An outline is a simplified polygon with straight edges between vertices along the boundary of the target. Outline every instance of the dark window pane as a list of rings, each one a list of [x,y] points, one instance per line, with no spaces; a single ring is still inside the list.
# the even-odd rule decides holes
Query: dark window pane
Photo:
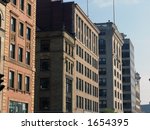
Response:
[[[27,26],[26,35],[27,40],[29,40],[30,42],[31,38],[31,29],[28,27]]]
[[[31,15],[31,4],[28,3],[27,6],[27,13],[30,17]]]
[[[21,90],[22,90],[22,74],[18,74],[18,89]]]
[[[50,66],[49,59],[41,59],[40,62],[40,71],[49,71],[50,70]]]
[[[20,36],[22,36],[23,38],[24,32],[24,24],[20,22],[19,25],[19,32]]]
[[[49,87],[49,78],[41,78],[40,81],[40,88],[43,89],[48,89]]]
[[[10,44],[10,57],[14,59],[15,59],[15,45],[14,44]]]
[[[47,97],[42,97],[41,96],[40,101],[39,107],[41,111],[46,111],[50,110],[50,99]]]
[[[26,54],[26,64],[30,65],[30,52],[27,51]]]
[[[30,90],[30,77],[26,76],[25,79],[25,88],[28,93]]]
[[[49,52],[50,48],[49,50],[50,45],[50,41],[48,40],[42,40],[40,44],[40,51],[43,52]]]
[[[11,30],[12,32],[16,32],[16,20],[13,16],[11,19]]]
[[[23,49],[19,47],[18,52],[18,59],[21,63],[23,60]]]
[[[24,10],[24,0],[20,0],[20,9],[23,10]]]
[[[15,72],[11,71],[9,73],[9,86],[10,88],[14,88],[14,73]]]

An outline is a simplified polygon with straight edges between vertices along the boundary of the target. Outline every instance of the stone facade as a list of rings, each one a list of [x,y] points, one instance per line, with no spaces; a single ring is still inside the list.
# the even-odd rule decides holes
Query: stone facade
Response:
[[[123,100],[122,81],[122,52],[123,38],[119,31],[118,32],[117,26],[113,23],[109,21],[106,23],[96,23],[96,25],[99,29],[101,31],[100,35],[99,46],[99,52],[100,56],[99,61],[99,81],[100,89],[99,93],[100,97],[100,112],[110,111],[119,112],[123,112]]]
[[[38,33],[37,31],[36,64],[37,66],[35,96],[35,111],[38,112],[98,112],[99,110],[98,103],[99,105],[98,88],[99,90],[98,81],[98,35],[99,31],[77,4],[73,2],[64,3],[61,1],[50,2],[49,0],[41,1],[43,0],[38,0],[37,11],[37,19]],[[43,70],[43,65],[47,66],[47,70]],[[41,17],[43,19],[47,19],[47,21],[41,21]],[[49,46],[42,50],[43,46]],[[43,81],[48,82],[43,84]]]
[[[5,13],[6,3],[5,3],[1,1],[0,4],[0,73],[3,74],[3,68],[4,62],[3,61],[4,47],[5,33],[5,21],[6,23],[5,18]],[[1,111],[2,107],[1,109],[2,105],[2,92],[0,92],[0,113]]]

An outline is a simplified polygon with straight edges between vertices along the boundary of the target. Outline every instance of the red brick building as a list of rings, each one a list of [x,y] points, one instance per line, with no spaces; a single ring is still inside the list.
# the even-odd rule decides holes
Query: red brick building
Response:
[[[36,0],[11,0],[9,4],[7,5],[6,10],[6,21],[5,26],[6,24],[5,40],[4,49],[3,60],[4,64],[3,68],[4,78],[4,82],[5,88],[3,89],[2,96],[2,106],[1,111],[4,112],[16,113],[33,112],[34,110],[34,85],[35,63],[35,40],[36,8]]]

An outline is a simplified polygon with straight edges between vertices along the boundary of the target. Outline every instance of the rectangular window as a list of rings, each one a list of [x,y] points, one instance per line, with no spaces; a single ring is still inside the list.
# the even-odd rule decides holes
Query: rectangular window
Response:
[[[14,72],[13,71],[9,71],[9,86],[10,88],[14,88]]]
[[[14,44],[10,44],[10,58],[16,59],[15,58],[15,45]]]
[[[100,100],[100,104],[99,102],[100,106],[100,108],[106,108],[107,106],[107,101],[105,100]]]
[[[99,85],[102,86],[106,86],[107,83],[106,78],[100,78],[99,81]]]
[[[30,90],[30,77],[26,76],[25,79],[25,89],[28,93]]]
[[[18,53],[18,59],[21,63],[23,60],[23,48],[20,48],[19,46]]]
[[[41,59],[40,62],[40,71],[49,71],[50,70],[50,66],[49,59]]]
[[[18,89],[21,90],[22,90],[22,74],[18,74]]]
[[[30,52],[27,51],[26,54],[26,64],[30,65]]]
[[[30,42],[31,38],[31,28],[27,27],[26,34],[27,41],[28,39]]]
[[[28,3],[27,6],[27,12],[28,16],[31,16],[31,12],[32,8],[31,10],[31,4]]]
[[[24,0],[20,0],[20,8],[23,12],[24,8]]]
[[[26,103],[18,102],[14,101],[10,101],[9,104],[9,113],[28,113],[28,104]]]
[[[99,74],[102,75],[106,75],[106,68],[99,68]]]
[[[72,80],[71,80],[67,78],[66,79],[66,112],[72,112]]]
[[[47,97],[41,97],[40,100],[39,107],[41,111],[46,111],[50,110],[50,99]]]
[[[107,96],[107,90],[105,89],[100,89],[99,92],[99,97],[104,98],[108,97]]]
[[[71,80],[67,78],[66,79],[66,93],[69,94],[67,93],[72,93],[72,80]]]
[[[40,51],[43,52],[49,52],[50,48],[50,41],[48,40],[42,40],[40,43]]]
[[[43,89],[48,89],[49,87],[49,78],[40,78],[40,88]]]
[[[99,63],[99,64],[104,65],[106,64],[106,58],[100,58]]]
[[[19,35],[23,37],[24,35],[24,24],[20,22],[19,25]]]
[[[11,30],[12,32],[16,32],[16,19],[13,17],[11,17]]]

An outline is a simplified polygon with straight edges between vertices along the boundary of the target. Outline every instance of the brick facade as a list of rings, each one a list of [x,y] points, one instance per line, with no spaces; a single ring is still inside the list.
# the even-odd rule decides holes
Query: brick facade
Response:
[[[20,5],[19,0],[17,0],[16,3],[11,2],[7,5],[6,10],[6,32],[5,39],[4,60],[4,76],[5,74],[4,81],[5,89],[3,90],[2,111],[3,112],[22,112],[23,110],[19,111],[14,109],[13,106],[15,104],[17,105],[21,103],[23,105],[18,107],[23,107],[22,110],[26,105],[27,107],[25,112],[33,112],[34,110],[34,84],[35,62],[35,35],[36,13],[36,0],[25,0],[21,9]],[[14,73],[13,77],[13,81],[10,71]],[[10,53],[14,53],[14,57],[12,58]],[[20,56],[22,60],[20,62],[19,60],[19,56]],[[21,84],[21,88],[19,88],[19,83]],[[21,76],[20,80],[19,78],[19,73]],[[29,63],[27,65],[27,58]],[[9,85],[12,83],[13,87]],[[21,48],[22,51],[18,50]],[[11,47],[13,46],[14,48]],[[13,51],[11,50],[14,49]],[[27,84],[29,85],[24,85]],[[28,86],[29,88],[26,87]]]

